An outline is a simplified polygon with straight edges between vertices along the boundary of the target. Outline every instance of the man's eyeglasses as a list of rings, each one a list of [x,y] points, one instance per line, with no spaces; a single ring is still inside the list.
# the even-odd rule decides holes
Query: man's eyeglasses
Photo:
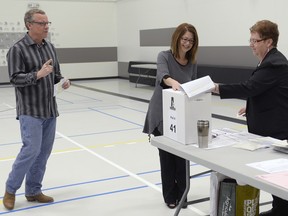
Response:
[[[186,44],[186,43],[193,44],[194,44],[194,40],[192,39],[185,38],[181,38],[182,42]]]
[[[253,45],[262,41],[266,40],[266,38],[262,39],[249,39],[249,43]]]
[[[29,23],[34,23],[44,27],[47,25],[50,26],[51,24],[51,22],[41,22],[33,21]]]

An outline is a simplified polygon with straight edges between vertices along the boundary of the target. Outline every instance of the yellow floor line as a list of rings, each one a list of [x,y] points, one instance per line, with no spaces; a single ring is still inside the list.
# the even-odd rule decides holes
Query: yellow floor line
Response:
[[[140,143],[147,141],[147,139],[139,139],[141,140],[136,140],[121,142],[117,142],[108,144],[104,144],[89,146],[86,148],[93,149],[101,147],[115,147],[117,145],[128,145]],[[53,155],[56,154],[70,153],[79,151],[83,151],[83,149],[73,147],[75,148],[70,148],[58,150],[53,150],[51,154]],[[10,161],[15,160],[16,156],[9,156],[11,157],[0,158],[0,162],[6,161]]]

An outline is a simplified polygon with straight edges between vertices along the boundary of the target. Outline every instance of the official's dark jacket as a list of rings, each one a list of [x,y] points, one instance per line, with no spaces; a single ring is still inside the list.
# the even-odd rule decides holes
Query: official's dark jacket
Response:
[[[273,48],[268,52],[263,60],[253,72],[250,78],[245,82],[237,84],[225,84],[219,86],[220,98],[247,98],[246,111],[248,131],[252,133],[264,136],[270,136],[279,139],[288,139],[288,62],[285,56],[275,48]]]

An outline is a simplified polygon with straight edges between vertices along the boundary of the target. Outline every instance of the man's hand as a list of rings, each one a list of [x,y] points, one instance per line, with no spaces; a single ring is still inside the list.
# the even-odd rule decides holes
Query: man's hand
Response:
[[[37,79],[39,79],[43,77],[45,77],[53,71],[53,66],[51,65],[52,61],[52,59],[49,59],[48,61],[44,63],[42,67],[37,73]]]
[[[63,89],[68,89],[70,87],[71,83],[69,79],[65,79],[65,80],[62,86]]]

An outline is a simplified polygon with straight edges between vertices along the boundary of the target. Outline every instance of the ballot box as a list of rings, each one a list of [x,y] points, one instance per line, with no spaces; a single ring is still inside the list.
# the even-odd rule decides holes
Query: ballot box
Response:
[[[163,126],[164,128],[163,135],[176,141],[183,144],[197,144],[198,142],[197,124],[198,120],[209,120],[209,125],[208,142],[211,142],[211,103],[211,93],[202,93],[196,96],[190,98],[182,91],[175,91],[172,89],[163,89]]]

